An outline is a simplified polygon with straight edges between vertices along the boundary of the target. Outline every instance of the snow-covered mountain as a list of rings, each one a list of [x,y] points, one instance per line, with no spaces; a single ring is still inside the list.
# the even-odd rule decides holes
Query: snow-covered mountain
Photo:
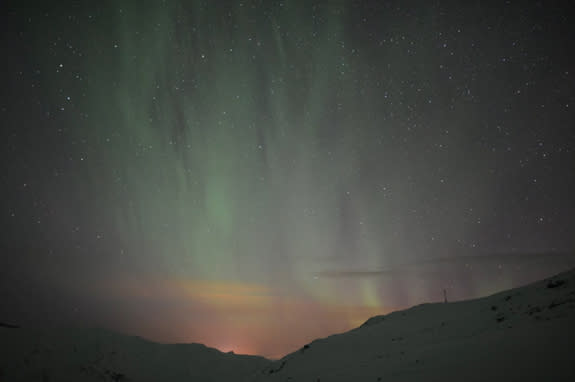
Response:
[[[316,340],[297,351],[273,362],[264,358],[223,353],[199,344],[163,345],[98,329],[34,330],[0,325],[0,381],[249,381],[253,382],[276,381],[519,381],[575,381],[575,269],[527,286],[506,291],[488,297],[460,302],[425,304],[369,319],[362,326],[347,332]]]
[[[0,327],[0,382],[33,381],[51,382],[118,381],[147,381],[151,382],[170,381],[232,381],[240,379],[267,365],[270,361],[261,357],[224,353],[200,344],[158,344],[136,337],[122,335],[99,329],[47,329],[41,330]]]
[[[252,380],[257,381],[431,381],[575,381],[575,269],[527,286],[510,290],[479,299],[450,303],[423,304],[409,309],[371,318],[360,327],[344,333],[317,340],[263,369]]]

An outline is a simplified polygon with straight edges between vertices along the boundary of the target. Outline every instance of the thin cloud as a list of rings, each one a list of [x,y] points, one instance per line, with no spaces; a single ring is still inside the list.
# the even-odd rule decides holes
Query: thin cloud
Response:
[[[389,276],[397,274],[397,271],[385,270],[372,270],[374,271],[366,270],[337,270],[333,271],[322,271],[314,273],[314,276],[324,278],[355,278],[372,277]]]
[[[453,256],[436,258],[423,260],[416,263],[406,264],[394,268],[374,270],[360,269],[348,269],[328,270],[316,272],[312,275],[319,278],[383,278],[403,276],[410,274],[415,274],[419,276],[434,274],[456,267],[474,268],[496,266],[517,266],[522,267],[535,266],[540,262],[544,262],[548,265],[552,265],[568,267],[575,266],[575,252],[524,253],[511,253],[498,253],[481,255]]]

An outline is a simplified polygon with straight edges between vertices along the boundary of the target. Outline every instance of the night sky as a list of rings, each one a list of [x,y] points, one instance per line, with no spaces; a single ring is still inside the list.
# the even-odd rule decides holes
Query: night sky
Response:
[[[424,302],[451,300],[477,297],[529,282],[575,266],[575,21],[566,1],[250,1],[171,1],[9,2],[1,6],[0,115],[0,322],[27,324],[101,326],[163,342],[200,342],[223,350],[279,357],[318,337],[350,329],[370,317]]]

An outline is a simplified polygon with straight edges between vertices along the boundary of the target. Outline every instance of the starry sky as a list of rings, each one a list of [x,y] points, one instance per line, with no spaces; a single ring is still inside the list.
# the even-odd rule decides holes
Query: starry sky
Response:
[[[393,1],[325,0],[111,1],[89,2],[8,2],[1,7],[0,170],[0,320],[24,325],[81,325],[101,326],[162,342],[200,342],[222,350],[279,357],[315,338],[354,328],[370,317],[424,302],[451,300],[478,297],[535,280],[575,266],[575,59],[572,49],[575,33],[567,1]]]

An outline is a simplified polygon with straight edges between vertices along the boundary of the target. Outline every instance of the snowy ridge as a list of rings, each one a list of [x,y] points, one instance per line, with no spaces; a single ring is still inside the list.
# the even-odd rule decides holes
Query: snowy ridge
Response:
[[[227,354],[200,344],[163,345],[98,329],[39,330],[0,325],[0,381],[249,381],[253,382],[276,381],[489,381],[575,381],[575,269],[548,279],[479,299],[449,303],[422,304],[409,309],[371,318],[359,327],[344,333],[317,340],[275,362],[259,357]]]
[[[359,327],[345,333],[314,341],[262,370],[252,381],[481,381],[489,380],[503,381],[575,381],[575,269],[530,285],[510,290],[479,299],[450,303],[422,304],[409,309],[371,318]]]
[[[154,343],[141,338],[122,335],[99,329],[61,329],[41,330],[6,328],[0,327],[0,381],[73,381],[77,382],[90,381],[215,381],[234,380],[250,374],[270,362],[266,358],[225,353],[199,344],[179,344],[167,345]]]

